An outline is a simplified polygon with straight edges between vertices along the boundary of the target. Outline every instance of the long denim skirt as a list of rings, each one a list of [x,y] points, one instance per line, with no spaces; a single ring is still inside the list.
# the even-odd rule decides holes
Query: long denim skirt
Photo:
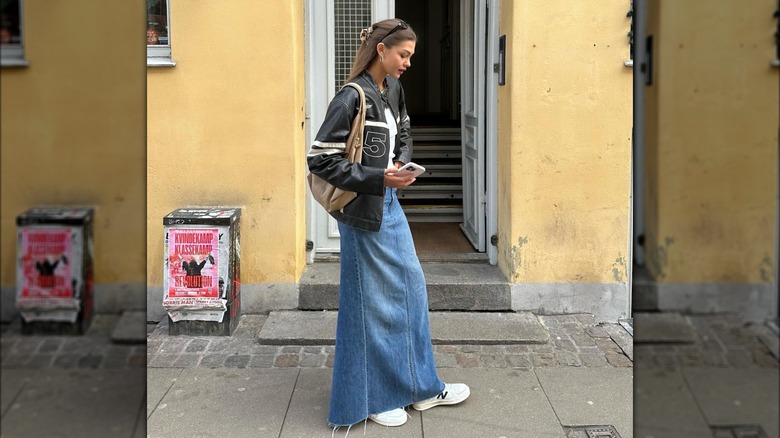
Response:
[[[395,189],[386,188],[382,225],[378,232],[364,231],[339,223],[341,239],[341,274],[335,355],[328,424],[332,426],[348,426],[362,421],[370,415],[409,405],[414,402],[433,397],[443,391],[444,385],[437,376],[431,343],[426,285],[422,269],[415,250],[407,219],[398,201]]]

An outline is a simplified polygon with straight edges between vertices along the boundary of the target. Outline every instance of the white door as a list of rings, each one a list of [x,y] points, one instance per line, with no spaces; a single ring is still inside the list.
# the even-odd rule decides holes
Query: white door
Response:
[[[390,17],[394,8],[394,0],[306,0],[306,96],[307,126],[305,148],[307,152],[324,118],[328,105],[351,66],[359,40],[360,30],[374,22]],[[317,253],[339,253],[340,243],[337,222],[307,193],[307,239],[313,243],[313,249],[308,252],[307,262],[311,263]]]
[[[463,4],[461,19],[461,120],[463,151],[462,155],[463,185],[463,210],[464,222],[460,225],[466,236],[478,251],[485,251],[486,242],[485,235],[485,101],[486,63],[486,0],[466,0]]]

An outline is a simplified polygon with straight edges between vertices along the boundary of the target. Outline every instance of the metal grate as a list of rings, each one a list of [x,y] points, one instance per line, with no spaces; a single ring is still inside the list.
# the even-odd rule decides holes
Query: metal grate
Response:
[[[350,72],[356,51],[361,43],[360,38],[360,30],[371,25],[371,0],[335,0],[335,89],[340,90]]]
[[[567,438],[621,438],[621,437],[614,427],[610,425],[601,425],[597,426],[588,426],[564,427]]]

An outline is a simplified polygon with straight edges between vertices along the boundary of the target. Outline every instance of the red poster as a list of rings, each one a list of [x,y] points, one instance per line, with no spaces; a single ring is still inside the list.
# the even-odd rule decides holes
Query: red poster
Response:
[[[71,264],[72,257],[71,228],[51,228],[31,227],[22,229],[21,253],[22,265],[22,281],[20,298],[24,299],[49,298],[65,298],[69,299],[74,297],[71,281],[72,277]]]
[[[219,259],[218,230],[205,228],[170,228],[168,232],[168,289],[167,298],[219,298],[219,278],[218,267]]]

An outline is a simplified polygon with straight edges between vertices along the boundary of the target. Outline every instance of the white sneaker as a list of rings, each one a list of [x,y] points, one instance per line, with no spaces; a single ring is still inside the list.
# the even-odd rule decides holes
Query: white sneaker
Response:
[[[460,383],[454,384],[445,384],[445,390],[435,397],[425,400],[413,403],[413,409],[420,411],[426,410],[439,405],[452,405],[457,404],[467,399],[470,394],[470,390],[468,386]]]
[[[381,425],[388,426],[400,426],[406,423],[408,416],[407,412],[402,408],[397,408],[392,410],[376,414],[369,415],[369,419]]]

